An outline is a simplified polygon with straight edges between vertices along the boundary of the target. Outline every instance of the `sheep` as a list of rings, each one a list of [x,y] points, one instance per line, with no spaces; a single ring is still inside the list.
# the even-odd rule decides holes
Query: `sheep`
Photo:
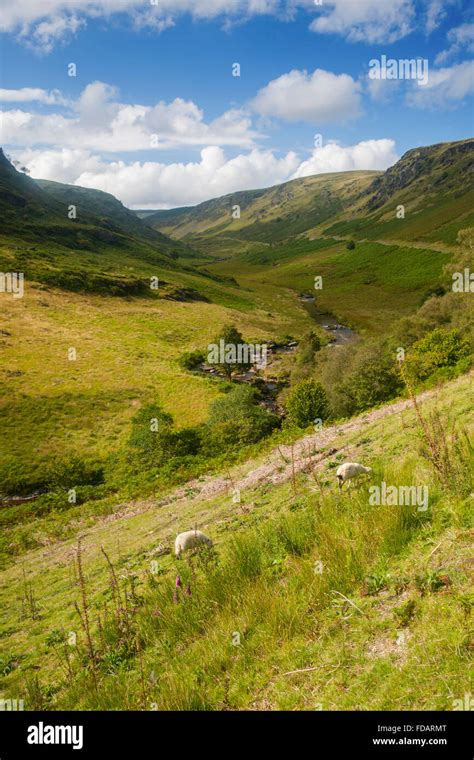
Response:
[[[203,544],[212,547],[213,543],[211,539],[199,530],[191,530],[178,534],[175,541],[175,556],[179,559],[182,552],[195,548]]]
[[[351,481],[361,475],[372,473],[372,468],[363,466],[362,464],[350,462],[346,462],[338,467],[336,473],[338,481],[339,490],[342,490],[342,486],[344,482],[348,481],[348,487],[350,490]]]

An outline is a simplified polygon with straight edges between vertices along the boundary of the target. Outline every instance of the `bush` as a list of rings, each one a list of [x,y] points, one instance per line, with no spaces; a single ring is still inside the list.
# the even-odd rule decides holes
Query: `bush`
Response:
[[[132,431],[129,441],[129,448],[132,454],[132,458],[137,456],[141,462],[145,462],[154,467],[159,467],[166,462],[169,458],[196,454],[199,450],[201,443],[199,431],[189,428],[178,431],[174,430],[173,417],[164,411],[159,404],[151,404],[140,410],[132,420]]]
[[[346,248],[348,250],[354,250],[356,246],[354,241],[352,240],[351,240],[347,243]]]
[[[286,407],[290,420],[299,427],[303,428],[313,423],[317,419],[325,420],[329,413],[329,406],[326,393],[322,385],[314,379],[308,379],[302,381],[295,386],[290,393],[286,401]]]
[[[179,365],[184,369],[191,371],[195,369],[204,362],[206,358],[204,352],[197,350],[193,350],[195,351],[184,353],[179,359]]]
[[[258,405],[259,394],[255,389],[245,385],[239,385],[223,397],[215,400],[211,403],[209,410],[209,417],[206,425],[208,446],[219,449],[226,446],[256,442],[271,432],[279,424],[279,418]]]
[[[447,331],[440,328],[436,328],[414,344],[410,353],[407,358],[407,368],[412,377],[422,380],[430,376],[439,368],[452,367],[470,355],[470,349],[469,342],[461,337],[459,331],[455,329]]]
[[[337,391],[341,404],[341,409],[344,414],[351,415],[365,410],[396,397],[402,388],[402,383],[397,371],[394,360],[391,356],[384,354],[381,346],[375,346],[367,349],[361,349],[356,355],[354,364],[347,376],[342,382],[337,384]]]

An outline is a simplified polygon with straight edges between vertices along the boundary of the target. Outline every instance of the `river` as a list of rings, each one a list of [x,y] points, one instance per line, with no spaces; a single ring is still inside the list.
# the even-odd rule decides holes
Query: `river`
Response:
[[[312,318],[327,334],[330,338],[333,346],[343,346],[354,342],[358,338],[358,334],[353,330],[347,326],[340,323],[332,314],[318,311],[316,305],[314,296],[300,296],[299,299],[303,306]]]

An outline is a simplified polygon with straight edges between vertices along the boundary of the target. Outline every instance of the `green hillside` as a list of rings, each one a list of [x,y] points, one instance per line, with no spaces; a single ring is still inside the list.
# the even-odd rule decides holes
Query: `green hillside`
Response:
[[[111,195],[100,191],[41,180],[36,181],[15,169],[0,149],[0,266],[3,271],[22,271],[27,280],[49,284],[65,290],[127,296],[155,296],[150,287],[151,278],[159,278],[160,295],[179,299],[228,301],[229,283],[219,286],[220,276],[197,271],[187,263],[199,255],[192,247],[173,240],[144,224],[118,200]],[[237,294],[232,301],[240,302]],[[68,218],[71,212],[76,218]]]
[[[176,238],[189,240],[211,252],[214,244],[218,250],[223,238],[235,238],[237,251],[242,240],[257,243],[275,243],[293,238],[301,233],[375,239],[418,240],[454,244],[458,230],[471,224],[473,220],[473,193],[474,139],[411,149],[392,167],[385,172],[349,172],[319,175],[295,180],[269,189],[236,193],[202,203],[195,207],[146,213],[146,223]],[[241,210],[240,220],[232,218],[232,208],[237,204]],[[398,205],[405,206],[405,219],[396,218]]]
[[[212,236],[213,240],[222,236],[229,236],[237,240],[254,241],[266,243],[278,241],[298,234],[317,224],[335,216],[355,199],[371,182],[378,173],[358,171],[327,175],[321,175],[295,180],[263,190],[239,192],[200,204],[196,207],[159,211],[145,217],[146,223],[176,238],[200,241],[204,237]],[[234,206],[240,207],[240,220],[232,217]]]
[[[20,562],[6,569],[2,600],[5,613],[1,631],[4,646],[1,689],[5,696],[24,694],[29,709],[292,710],[374,710],[389,709],[448,710],[470,689],[472,588],[469,554],[472,537],[469,449],[451,451],[449,481],[441,482],[426,450],[414,410],[406,402],[308,437],[295,454],[296,478],[291,477],[291,448],[283,445],[269,455],[227,470],[227,481],[217,480],[215,493],[199,493],[209,482],[198,483],[162,502],[155,499],[114,506],[92,522],[85,511],[76,509],[76,534],[29,551]],[[424,419],[436,411],[446,428],[472,433],[471,377],[462,377],[420,402]],[[425,485],[429,493],[429,506],[370,506],[367,488],[382,483]],[[177,559],[162,552],[171,545],[176,532],[193,526],[206,531],[215,541],[215,552]],[[352,496],[336,493],[335,466],[348,457],[373,466],[372,480],[354,490]],[[41,540],[46,522],[39,520],[30,529]],[[230,486],[235,483],[241,487],[241,503],[234,503]]]

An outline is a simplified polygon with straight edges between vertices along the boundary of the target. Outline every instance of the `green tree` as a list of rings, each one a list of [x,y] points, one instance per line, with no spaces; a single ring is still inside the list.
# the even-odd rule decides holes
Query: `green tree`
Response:
[[[245,361],[246,357],[245,352],[241,351],[244,355],[239,358],[239,346],[244,346],[245,342],[243,337],[239,330],[233,325],[226,325],[217,337],[211,347],[209,347],[208,363],[213,366],[218,366],[223,369],[228,379],[231,380],[233,372],[249,369],[252,365],[252,361]]]
[[[200,436],[197,430],[188,428],[179,431],[175,430],[172,416],[164,411],[160,405],[156,403],[145,406],[139,410],[132,420],[132,429],[129,441],[129,448],[133,455],[151,466],[159,467],[172,457],[179,457],[198,453],[200,446]]]
[[[259,395],[256,390],[247,385],[238,385],[226,394],[210,403],[207,425],[209,445],[215,448],[255,442],[267,435],[279,424],[279,418],[258,405]]]
[[[299,427],[303,428],[308,426],[317,419],[325,420],[329,413],[329,407],[327,395],[322,385],[314,379],[310,378],[302,381],[295,386],[290,392],[285,404],[290,420]]]

